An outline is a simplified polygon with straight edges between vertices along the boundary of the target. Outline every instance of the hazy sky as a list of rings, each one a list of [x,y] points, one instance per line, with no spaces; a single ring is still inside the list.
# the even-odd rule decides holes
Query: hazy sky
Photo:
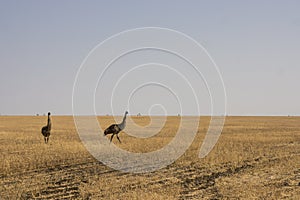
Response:
[[[0,2],[0,114],[26,114],[45,113],[50,111],[54,114],[72,114],[72,91],[75,77],[80,65],[89,52],[100,42],[113,35],[128,29],[153,26],[173,29],[189,35],[203,45],[217,64],[223,77],[227,95],[227,114],[232,115],[300,115],[300,95],[299,91],[300,81],[300,1],[163,1],[29,1],[16,1],[8,0]],[[168,115],[179,112],[171,93],[164,98],[162,88],[153,86],[140,91],[140,95],[131,98],[132,102],[129,109],[135,114],[140,111],[144,114],[153,106],[160,103],[166,105]],[[143,72],[136,74],[139,78],[155,76],[159,74],[172,79],[173,75],[163,69],[153,66],[153,70]],[[97,114],[111,113],[111,108],[104,103],[110,101],[110,97],[103,93],[96,95],[96,99],[104,100],[102,105],[96,105]],[[121,113],[125,110],[124,103],[128,98],[121,98],[124,92],[116,93],[116,97],[113,101],[114,113]],[[108,76],[103,83],[99,83],[106,91],[115,83]],[[199,97],[207,92],[194,85]],[[111,74],[117,74],[122,64],[111,69]],[[194,114],[189,111],[194,109],[191,103],[191,109],[183,110],[182,114]],[[157,57],[152,51],[145,60]],[[133,87],[131,82],[124,81],[123,87],[129,86]],[[162,111],[158,106],[158,115]],[[203,110],[204,115],[209,110]],[[178,90],[185,90],[179,86]],[[203,101],[203,108],[207,102]],[[132,79],[136,78],[133,72]],[[157,112],[152,109],[153,115]],[[176,81],[176,73],[173,80]]]

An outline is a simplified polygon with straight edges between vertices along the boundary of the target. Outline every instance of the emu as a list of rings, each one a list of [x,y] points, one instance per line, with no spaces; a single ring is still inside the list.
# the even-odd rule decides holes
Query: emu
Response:
[[[109,134],[113,134],[112,135],[110,139],[110,141],[111,143],[114,136],[115,134],[116,136],[120,143],[121,143],[121,141],[119,137],[118,138],[118,133],[124,129],[126,125],[126,116],[128,113],[126,110],[124,117],[123,116],[123,121],[119,124],[114,124],[110,125],[106,130],[105,128],[104,135],[105,136]]]
[[[45,143],[47,144],[48,143],[51,129],[51,121],[50,117],[51,113],[49,111],[48,114],[48,118],[47,125],[43,127],[42,126],[41,133],[43,134]]]

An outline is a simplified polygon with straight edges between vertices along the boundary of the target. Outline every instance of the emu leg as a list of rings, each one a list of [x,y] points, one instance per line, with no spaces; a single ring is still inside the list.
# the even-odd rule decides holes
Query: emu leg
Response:
[[[117,134],[116,136],[120,143],[121,143],[121,141],[119,137],[118,136]]]
[[[112,134],[110,141],[111,143],[114,136],[114,134]]]

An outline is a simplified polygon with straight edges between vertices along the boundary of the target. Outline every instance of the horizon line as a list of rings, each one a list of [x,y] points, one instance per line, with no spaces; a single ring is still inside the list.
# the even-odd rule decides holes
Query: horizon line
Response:
[[[273,117],[271,116],[278,117],[299,117],[300,115],[300,114],[293,114],[295,115],[289,114],[236,114],[216,115],[208,115],[210,114],[196,115],[183,114],[177,115],[138,115],[136,114],[132,115],[128,114],[128,116],[139,117],[149,116],[160,117],[166,117],[164,116],[171,117],[175,117],[173,116],[180,117],[185,117],[183,116],[190,117],[199,117],[203,116],[214,117]],[[77,115],[69,114],[51,114],[51,116],[92,116],[105,117],[118,116],[122,116],[125,114],[119,114],[115,115],[109,114],[102,115],[84,114]],[[0,114],[0,118],[2,116],[36,116],[34,117],[48,116],[45,114],[40,115],[35,114]]]

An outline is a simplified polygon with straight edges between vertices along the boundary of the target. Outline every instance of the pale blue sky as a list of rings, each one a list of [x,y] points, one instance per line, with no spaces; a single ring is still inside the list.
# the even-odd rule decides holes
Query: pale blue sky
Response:
[[[163,27],[177,30],[191,36],[205,47],[219,67],[223,77],[227,94],[227,114],[233,115],[300,115],[300,94],[298,90],[300,83],[300,11],[300,1],[146,1],[32,1],[0,1],[0,8],[0,114],[26,114],[45,113],[51,110],[53,114],[72,114],[72,91],[76,73],[81,63],[91,49],[99,43],[114,34],[128,29],[148,26]],[[123,113],[122,99],[114,99],[115,113]],[[137,108],[130,106],[134,115],[140,109],[145,112],[140,104],[143,100],[142,96],[136,98]],[[98,114],[110,113],[110,109],[96,105],[99,109]],[[178,112],[175,107],[170,106],[170,114]],[[147,101],[147,111],[152,101]],[[155,93],[150,98],[157,99]],[[149,96],[144,96],[145,100],[149,100]],[[182,114],[191,114],[188,110]],[[112,85],[108,79],[107,84]]]

